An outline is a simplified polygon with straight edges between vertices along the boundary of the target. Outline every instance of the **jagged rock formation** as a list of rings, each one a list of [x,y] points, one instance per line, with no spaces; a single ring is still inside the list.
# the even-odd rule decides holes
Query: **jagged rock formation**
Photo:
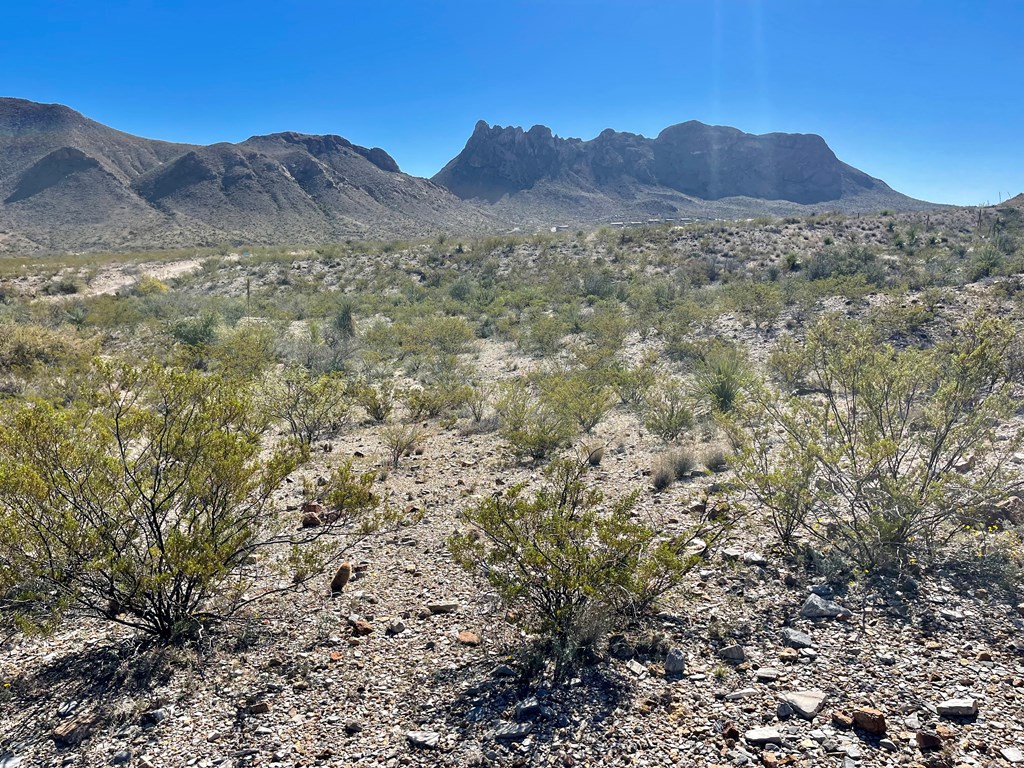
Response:
[[[545,126],[529,128],[492,126],[480,120],[463,151],[432,179],[465,200],[486,201],[505,213],[551,209],[572,220],[622,211],[631,215],[662,215],[706,213],[797,211],[810,206],[833,210],[909,209],[929,206],[892,190],[884,183],[840,161],[820,136],[805,134],[748,134],[733,128],[690,121],[666,128],[654,139],[607,129],[591,141],[558,138]]]

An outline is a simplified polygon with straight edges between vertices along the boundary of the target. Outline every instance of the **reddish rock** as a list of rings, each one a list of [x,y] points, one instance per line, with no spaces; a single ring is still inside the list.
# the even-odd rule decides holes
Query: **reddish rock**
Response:
[[[253,704],[248,707],[249,714],[256,715],[269,714],[273,708],[269,701],[264,700]]]
[[[832,711],[832,723],[834,727],[845,729],[853,728],[854,723],[854,718],[848,714],[838,710]]]
[[[876,709],[868,707],[864,707],[858,709],[853,712],[853,720],[857,727],[868,733],[876,735],[883,735],[886,731],[886,722],[884,714],[880,711]]]
[[[481,642],[480,637],[475,633],[469,630],[463,630],[458,633],[458,642],[464,645],[471,646],[478,646]]]
[[[370,635],[374,629],[372,624],[364,620],[360,619],[352,623],[353,635],[360,636]]]

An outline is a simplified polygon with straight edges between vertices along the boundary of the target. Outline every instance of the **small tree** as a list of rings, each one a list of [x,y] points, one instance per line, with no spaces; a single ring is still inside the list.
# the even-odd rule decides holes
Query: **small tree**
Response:
[[[662,595],[679,584],[684,575],[700,558],[690,546],[699,535],[712,542],[727,528],[723,523],[703,522],[684,535],[669,538],[632,515],[639,493],[630,493],[606,505],[602,493],[586,483],[586,462],[556,460],[545,470],[546,484],[529,497],[524,483],[485,500],[465,514],[473,529],[449,539],[455,558],[469,571],[483,570],[488,581],[507,606],[517,609],[529,631],[539,633],[544,655],[554,661],[554,678],[559,681],[570,668],[594,653],[599,642],[615,623],[643,613]]]
[[[247,391],[216,376],[166,370],[154,364],[140,370],[127,366],[99,365],[92,397],[63,408],[37,399],[10,410],[0,422],[0,593],[15,597],[6,607],[25,620],[46,606],[54,617],[70,607],[173,641],[193,634],[209,619],[231,614],[241,606],[311,579],[345,550],[328,545],[326,535],[360,533],[378,499],[367,489],[372,478],[338,474],[325,490],[345,505],[332,510],[328,524],[299,531],[297,520],[270,497],[298,462],[297,450],[267,450],[260,439],[265,427]],[[263,560],[258,553],[273,549],[284,557]]]

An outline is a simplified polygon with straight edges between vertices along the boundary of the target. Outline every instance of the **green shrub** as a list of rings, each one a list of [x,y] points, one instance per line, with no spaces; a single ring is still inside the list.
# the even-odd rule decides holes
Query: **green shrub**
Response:
[[[677,585],[697,560],[686,547],[699,534],[711,538],[703,525],[677,538],[663,537],[657,528],[641,522],[631,514],[639,496],[634,492],[607,504],[600,492],[587,484],[585,464],[560,459],[546,469],[544,486],[529,496],[523,483],[486,499],[465,513],[472,530],[453,536],[449,543],[458,562],[473,573],[481,570],[506,605],[517,610],[528,630],[541,636],[541,652],[554,663],[553,677],[558,682],[578,663],[594,657],[600,642],[609,630],[647,611],[656,599]]]
[[[675,441],[694,425],[694,416],[685,387],[678,379],[669,378],[662,381],[647,397],[644,412],[644,424],[646,428],[666,442]]]
[[[405,424],[394,424],[383,427],[380,431],[381,440],[385,450],[386,459],[392,468],[397,468],[402,457],[409,455],[422,441],[425,437],[425,433],[415,425]]]
[[[974,318],[961,325],[950,342],[927,349],[897,350],[881,341],[877,329],[829,318],[812,328],[807,337],[808,378],[816,394],[802,397],[758,387],[744,414],[751,429],[735,463],[737,478],[777,520],[775,526],[785,540],[801,525],[821,536],[859,567],[869,571],[899,569],[915,558],[933,558],[966,525],[984,527],[994,505],[1016,493],[1024,484],[1008,459],[1021,443],[1020,432],[1007,441],[998,439],[995,427],[1015,410],[1011,386],[1005,382],[1004,358],[1013,330],[999,320]]]
[[[533,392],[524,380],[515,380],[504,384],[495,407],[501,419],[501,432],[512,453],[519,458],[529,457],[535,460],[544,460],[560,449],[569,445],[576,433],[575,425],[570,415],[559,409]]]
[[[311,375],[305,368],[293,366],[269,378],[264,387],[264,405],[270,415],[274,418],[285,422],[293,439],[307,449],[315,442],[326,437],[336,435],[346,423],[349,413],[349,405],[345,380],[338,374]]]
[[[343,510],[334,524],[297,534],[296,521],[272,496],[280,483],[296,466],[296,453],[266,450],[260,438],[263,428],[249,394],[219,378],[195,372],[172,372],[153,365],[140,369],[103,365],[98,369],[91,399],[60,408],[43,401],[30,402],[5,414],[0,428],[0,593],[21,595],[14,612],[22,619],[40,618],[31,611],[46,608],[56,616],[70,607],[171,641],[192,635],[211,618],[229,615],[243,605],[291,586],[298,570],[312,579],[338,552],[321,546],[324,535],[338,533],[371,505],[369,498],[357,509]],[[262,551],[283,549],[286,558],[254,568],[251,563]]]

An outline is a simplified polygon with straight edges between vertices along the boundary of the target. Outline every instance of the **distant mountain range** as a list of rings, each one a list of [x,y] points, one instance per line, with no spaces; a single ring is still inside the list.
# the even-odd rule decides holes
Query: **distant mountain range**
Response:
[[[667,128],[655,139],[607,130],[593,140],[561,139],[541,125],[524,131],[478,123],[464,150],[429,181],[404,174],[386,150],[360,147],[338,136],[313,136],[289,132],[253,137],[237,144],[185,145],[136,137],[99,124],[64,106],[40,104],[20,99],[0,98],[0,252],[176,247],[219,244],[324,243],[349,238],[386,238],[505,231],[509,229],[608,223],[616,219],[804,213],[819,210],[859,211],[928,208],[929,204],[899,194],[880,181],[839,161],[821,137],[801,134],[750,135],[731,128],[688,122]]]

